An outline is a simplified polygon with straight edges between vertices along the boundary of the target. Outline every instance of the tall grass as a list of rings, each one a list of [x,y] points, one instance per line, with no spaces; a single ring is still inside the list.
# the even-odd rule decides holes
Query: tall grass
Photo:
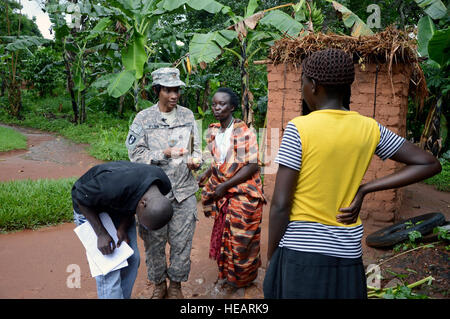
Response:
[[[57,180],[42,179],[38,180],[23,180],[0,183],[0,232],[6,232],[27,229],[33,229],[41,226],[57,224],[73,220],[73,213],[71,197],[71,187],[77,178],[66,178]]]
[[[91,156],[104,160],[110,161],[113,160],[128,160],[128,154],[127,150],[125,146],[125,141],[128,132],[123,129],[122,127],[116,126],[106,128],[101,125],[99,128],[98,137],[96,140],[91,143],[91,147],[89,148],[89,152]]]
[[[0,152],[3,152],[11,150],[20,149],[26,149],[27,147],[27,137],[13,129],[1,126],[0,127]]]

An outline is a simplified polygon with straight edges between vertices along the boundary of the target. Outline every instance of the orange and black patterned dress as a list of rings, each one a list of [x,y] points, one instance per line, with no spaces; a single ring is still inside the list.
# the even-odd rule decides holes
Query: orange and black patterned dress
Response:
[[[247,181],[228,189],[227,194],[216,202],[212,199],[215,187],[231,178],[243,167],[249,163],[259,163],[258,154],[258,147],[256,135],[243,121],[235,119],[232,132],[230,145],[224,162],[220,164],[220,155],[215,142],[215,138],[221,127],[219,123],[210,124],[207,139],[208,147],[212,156],[211,168],[213,173],[202,191],[202,202],[205,215],[211,215],[215,220],[211,238],[210,257],[217,261],[219,270],[219,279],[224,279],[231,285],[235,287],[244,287],[250,284],[256,277],[261,264],[260,251],[261,222],[263,206],[266,202],[262,189],[262,184],[259,170]]]

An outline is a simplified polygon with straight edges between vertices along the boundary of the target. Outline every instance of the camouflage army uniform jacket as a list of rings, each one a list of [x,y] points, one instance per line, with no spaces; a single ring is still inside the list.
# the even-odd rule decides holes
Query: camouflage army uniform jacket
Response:
[[[162,152],[169,147],[180,147],[190,150],[190,156],[201,159],[201,142],[197,125],[192,111],[177,104],[176,113],[176,118],[172,125],[167,124],[161,116],[162,115],[157,104],[149,108],[143,110],[137,114],[131,126],[127,137],[126,144],[130,161],[134,162],[151,164],[161,167],[168,176],[172,184],[172,191],[176,200],[180,202],[192,195],[198,190],[198,185],[191,171],[187,166],[187,157],[177,158],[166,158]]]

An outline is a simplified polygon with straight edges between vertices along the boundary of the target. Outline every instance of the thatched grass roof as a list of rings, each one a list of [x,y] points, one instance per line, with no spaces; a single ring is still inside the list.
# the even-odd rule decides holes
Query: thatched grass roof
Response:
[[[353,55],[355,62],[362,64],[369,64],[374,63],[383,64],[387,63],[392,86],[392,64],[404,64],[411,65],[413,69],[410,86],[410,90],[422,104],[424,99],[428,94],[425,77],[419,63],[419,59],[416,48],[417,44],[416,40],[409,37],[407,33],[389,26],[383,31],[370,36],[365,36],[355,37],[337,34],[311,33],[303,37],[297,38],[284,38],[275,42],[270,50],[269,57],[273,64],[288,63],[299,65],[305,57],[313,52],[329,48],[339,48]]]

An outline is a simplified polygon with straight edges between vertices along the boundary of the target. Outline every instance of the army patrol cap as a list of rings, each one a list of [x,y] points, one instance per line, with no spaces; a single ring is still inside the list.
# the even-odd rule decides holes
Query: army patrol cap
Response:
[[[153,80],[152,86],[159,85],[167,87],[174,87],[185,86],[184,82],[180,80],[180,73],[178,69],[176,68],[171,68],[165,67],[167,68],[161,68],[156,70],[151,73]]]

